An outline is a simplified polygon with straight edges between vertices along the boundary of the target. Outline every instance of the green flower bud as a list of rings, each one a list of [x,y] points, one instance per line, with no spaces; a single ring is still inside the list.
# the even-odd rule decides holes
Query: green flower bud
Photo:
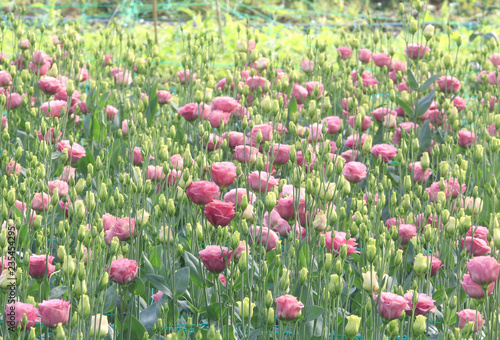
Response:
[[[420,253],[415,257],[414,267],[413,267],[416,274],[419,276],[426,274],[428,270],[428,261],[427,257],[426,257]]]
[[[354,338],[358,333],[361,321],[361,317],[353,314],[346,317],[347,321],[347,325],[345,327],[345,333],[348,338]]]
[[[307,268],[303,267],[300,271],[299,278],[299,283],[302,285],[304,285],[307,280],[308,275],[308,271]]]
[[[253,314],[253,310],[255,306],[255,303],[250,303],[250,301],[248,297],[244,297],[243,301],[237,301],[236,303],[237,307],[238,305],[240,317],[244,320],[249,320],[251,319]]]

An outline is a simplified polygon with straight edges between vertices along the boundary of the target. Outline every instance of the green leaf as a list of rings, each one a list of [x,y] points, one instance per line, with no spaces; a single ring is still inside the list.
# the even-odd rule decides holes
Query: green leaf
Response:
[[[429,120],[427,119],[422,126],[420,131],[419,138],[419,152],[422,153],[428,150],[428,149],[431,145],[432,139],[432,135],[429,124]]]
[[[190,279],[190,268],[188,267],[184,267],[177,270],[174,277],[175,283],[175,287],[174,292],[176,296],[182,296],[186,291],[188,287]]]
[[[116,287],[114,283],[109,287],[107,289],[105,295],[104,305],[103,312],[106,313],[110,312],[116,305],[116,300],[117,298]]]
[[[120,318],[116,318],[116,325],[115,329],[119,332],[122,332],[123,338],[131,339],[136,340],[142,340],[144,337],[144,335],[147,331],[143,324],[135,317],[130,314],[128,314],[122,324],[119,319]]]
[[[135,295],[140,296],[145,294],[145,287],[144,282],[139,278],[134,279],[129,285],[128,290]]]
[[[142,260],[143,260],[141,268],[142,269],[141,271],[145,274],[154,274],[154,269],[150,262],[145,253],[143,253],[142,256]]]
[[[433,91],[425,96],[419,100],[416,106],[415,114],[416,118],[421,116],[430,108],[431,104],[434,99],[436,91],[437,90],[433,90]]]
[[[186,252],[184,254],[184,258],[185,262],[190,269],[190,276],[191,280],[196,286],[204,288],[204,281],[199,271],[200,266],[199,261],[198,257],[197,259],[192,253]]]
[[[372,143],[372,145],[375,145],[380,144],[384,142],[384,128],[381,123],[379,126],[376,133]]]
[[[48,297],[49,301],[51,299],[60,299],[64,294],[67,291],[68,287],[64,286],[57,286],[50,290],[50,292]]]
[[[27,224],[23,224],[20,229],[19,231],[19,235],[18,236],[21,242],[21,247],[24,248],[29,244],[30,240],[28,235],[28,231],[29,229]]]
[[[473,33],[469,36],[469,41],[472,42],[479,36],[481,35],[475,32]]]
[[[172,298],[172,293],[170,289],[167,285],[167,283],[164,277],[163,277],[159,275],[149,274],[145,276],[150,280],[150,281],[154,287],[160,291],[161,291],[169,297]]]
[[[410,88],[411,89],[415,91],[418,89],[418,83],[412,70],[408,70],[407,75],[408,75],[407,79],[407,83]]]
[[[494,32],[491,32],[484,34],[483,37],[485,40],[491,40],[489,39],[493,38],[497,41],[498,41],[498,37],[496,33]]]
[[[311,306],[313,307],[309,308],[306,314],[306,320],[307,322],[315,320],[324,312],[324,308],[323,307],[315,306]]]
[[[440,75],[439,74],[435,74],[425,81],[423,85],[419,88],[419,92],[424,92],[438,79]]]
[[[159,245],[152,248],[151,247],[150,256],[150,262],[154,268],[161,268],[163,262],[162,255],[162,247],[163,246]]]
[[[148,126],[152,126],[154,120],[154,116],[157,114],[158,104],[157,88],[157,84],[153,85],[149,93],[149,103],[147,113],[147,118]]]
[[[402,108],[406,115],[411,116],[413,116],[413,111],[411,107],[405,102],[398,97],[396,97],[396,101],[398,105]]]
[[[155,303],[149,306],[140,313],[139,319],[150,335],[152,335],[153,328],[154,326],[157,322],[158,317],[157,312],[157,305],[159,305]]]
[[[224,312],[226,307],[223,304],[219,303],[211,303],[207,308],[207,317],[211,319],[212,320],[219,320]]]

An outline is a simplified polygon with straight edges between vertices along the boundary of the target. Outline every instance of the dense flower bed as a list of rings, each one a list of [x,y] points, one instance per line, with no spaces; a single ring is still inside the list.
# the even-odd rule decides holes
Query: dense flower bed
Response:
[[[469,41],[456,34],[438,31],[423,21],[425,7],[399,8],[404,29],[395,37],[376,30],[365,36],[341,32],[336,56],[326,52],[326,44],[311,40],[300,61],[261,50],[249,31],[241,36],[234,54],[234,67],[222,73],[212,65],[217,59],[214,37],[203,33],[185,36],[182,66],[174,80],[162,85],[162,58],[151,38],[140,42],[116,25],[114,36],[101,35],[93,50],[85,49],[77,31],[26,30],[21,21],[11,16],[2,36],[9,30],[16,44],[2,46],[0,54],[0,162],[1,210],[0,255],[2,259],[0,308],[5,310],[0,330],[4,339],[25,337],[149,339],[263,339],[272,338],[323,339],[332,336],[367,339],[395,338],[469,339],[499,339],[498,249],[500,245],[499,189],[500,113],[500,49],[494,35],[478,33]],[[470,45],[474,53],[461,53],[462,45]],[[437,43],[443,34],[448,40],[447,46]],[[395,41],[407,47],[396,51]]]

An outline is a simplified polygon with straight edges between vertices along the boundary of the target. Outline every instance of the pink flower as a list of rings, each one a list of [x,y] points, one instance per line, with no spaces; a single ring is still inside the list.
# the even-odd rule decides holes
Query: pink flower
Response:
[[[237,146],[246,144],[244,142],[245,138],[245,134],[241,132],[231,131],[225,136],[228,138],[228,143],[230,148],[234,148]]]
[[[329,117],[325,117],[322,121],[324,125],[325,123],[327,127],[327,133],[330,134],[334,134],[341,130],[340,129],[342,124],[343,119],[337,116],[327,116]]]
[[[305,82],[305,84],[308,94],[312,96],[313,93],[316,87],[318,88],[318,93],[317,97],[320,98],[324,91],[324,87],[323,83],[316,81],[308,81],[310,82]]]
[[[60,197],[63,197],[67,195],[69,191],[69,186],[65,181],[59,180],[55,180],[53,181],[49,181],[48,184],[49,190],[49,194],[52,195],[53,194],[55,189],[57,188]]]
[[[489,72],[487,76],[487,80],[488,84],[492,85],[496,85],[500,84],[500,73],[498,76],[496,71],[492,71],[494,72]]]
[[[417,43],[412,43],[414,44],[409,44],[404,50],[407,54],[409,58],[414,60],[423,58],[424,57],[426,53],[430,51],[430,49],[428,46],[419,44]]]
[[[461,87],[460,81],[455,77],[449,76],[442,76],[438,78],[437,83],[441,91],[444,92],[448,93],[453,92],[453,93],[458,91]]]
[[[473,132],[463,129],[458,131],[458,135],[459,139],[458,140],[458,144],[462,147],[466,148],[470,148],[471,147],[473,143],[475,143],[476,136]]]
[[[37,135],[39,140],[41,141],[43,140],[48,143],[51,144],[55,143],[56,140],[55,135],[55,129],[56,128],[52,127],[47,132],[45,136],[43,136],[41,130],[37,131]],[[60,140],[61,136],[62,138],[62,133],[60,130],[59,133],[57,140]]]
[[[431,276],[432,276],[436,275],[441,267],[443,267],[442,262],[438,257],[434,256],[432,256],[431,268]],[[431,259],[431,255],[426,257],[430,260]]]
[[[193,203],[198,204],[207,204],[209,203],[219,196],[220,193],[217,184],[207,181],[202,180],[198,181],[192,181],[186,190],[187,195]]]
[[[1,70],[3,71],[0,71],[0,87],[8,87],[12,85],[12,78],[9,72],[5,70]]]
[[[463,288],[469,297],[474,298],[483,298],[484,296],[484,291],[481,285],[477,284],[478,283],[473,282],[469,274],[463,274],[463,279],[464,280],[460,281]],[[496,282],[491,282],[488,286],[488,295],[491,295],[494,289],[495,283]]]
[[[488,60],[489,61],[495,66],[497,67],[500,66],[500,53],[496,53],[492,55]]]
[[[129,86],[132,82],[133,80],[130,71],[126,71],[124,72],[118,72],[114,77],[116,85],[123,86]]]
[[[417,236],[417,228],[412,224],[400,224],[398,230],[399,234],[399,238],[402,244],[405,244],[409,242],[413,237]]]
[[[233,204],[234,205],[239,205],[242,201],[244,195],[247,195],[248,201],[251,205],[252,204],[256,201],[256,195],[252,192],[251,191],[247,192],[247,190],[242,188],[237,188],[239,189],[233,189],[228,192],[224,195],[224,202],[229,202]],[[237,204],[235,203],[236,201],[236,195],[237,197]]]
[[[169,104],[171,97],[172,99],[172,95],[169,91],[165,90],[158,90],[157,93],[158,103],[161,105]]]
[[[148,168],[147,177],[149,180],[158,181],[162,181],[166,176],[164,172],[163,167],[159,166],[149,165]]]
[[[205,136],[204,135],[202,139],[203,143],[203,148],[208,151],[213,151],[219,148],[222,141],[219,136],[213,133],[210,133],[208,137],[208,141],[205,140]]]
[[[467,268],[471,277],[472,281],[480,285],[485,285],[494,282],[498,279],[500,268],[500,264],[496,260],[496,259],[490,256],[481,256],[470,259],[467,263]]]
[[[293,86],[291,94],[291,96],[295,98],[298,104],[303,104],[303,102],[306,98],[308,96],[308,92],[306,88],[297,83],[296,82]]]
[[[217,128],[221,126],[221,121],[226,125],[227,125],[231,116],[231,112],[226,112],[219,110],[215,110],[211,112],[207,118],[209,120],[210,124],[213,128]]]
[[[17,93],[7,93],[6,104],[5,102],[5,107],[10,110],[14,110],[18,108],[22,105],[23,97],[23,96]]]
[[[305,306],[300,302],[299,302],[295,296],[286,294],[281,296],[276,299],[277,309],[276,307],[277,318],[281,320],[293,320],[297,318],[301,310]]]
[[[218,200],[214,200],[206,205],[204,211],[205,216],[210,223],[214,226],[222,226],[224,227],[230,224],[236,214],[234,208],[234,204]]]
[[[260,88],[264,89],[265,86],[269,87],[269,81],[265,78],[257,76],[252,76],[254,77],[250,77],[246,80],[245,84],[249,86],[250,90],[256,90],[254,89]]]
[[[112,215],[108,213],[106,213],[102,216],[103,224],[103,231],[105,232],[110,229],[114,226],[118,219],[117,217]]]
[[[197,74],[196,73],[192,73],[189,69],[184,69],[184,70],[177,72],[178,77],[181,84],[185,84],[186,82],[190,82],[195,80],[197,76]]]
[[[269,191],[280,182],[268,173],[264,171],[258,172],[260,171],[252,171],[248,176],[248,180],[250,188],[255,191],[260,192],[267,192]]]
[[[360,139],[359,134],[350,135],[346,140],[344,144],[345,147],[353,149],[357,148],[362,147],[368,135],[363,133]]]
[[[210,173],[213,180],[219,187],[228,187],[232,185],[236,177],[236,173],[237,167],[231,162],[217,162],[212,164]]]
[[[143,163],[144,157],[143,159],[141,148],[139,147],[135,147],[133,151],[133,164],[136,165],[142,165]]]
[[[47,102],[43,103],[40,107],[40,110],[45,112],[47,116],[52,117],[61,117],[61,114],[64,114],[67,108],[67,103],[66,101],[58,100],[54,100],[52,101]]]
[[[412,174],[413,172],[413,180],[416,182],[422,183],[426,182],[428,178],[431,174],[432,172],[428,169],[426,169],[425,174],[422,167],[421,162],[415,162],[409,164],[409,169]]]
[[[54,95],[58,93],[63,87],[59,79],[53,77],[47,76],[38,81],[39,86],[43,93],[48,94]]]
[[[405,298],[396,294],[391,293],[387,292],[381,292],[379,295],[374,297],[376,301],[377,309],[383,318],[388,321],[392,320],[397,319],[401,316],[402,312],[408,308],[408,304]]]
[[[463,111],[466,107],[466,103],[464,98],[456,96],[453,100],[453,104],[457,109],[459,112]],[[483,100],[484,102],[484,99]]]
[[[429,296],[423,293],[418,293],[417,301],[414,313],[415,316],[420,315],[426,315],[430,312],[434,312],[438,309],[434,304],[435,300],[434,300]],[[404,298],[409,306],[405,309],[407,315],[411,316],[413,313],[414,304],[413,306],[413,300],[414,292],[409,292],[404,294]]]
[[[199,257],[208,271],[215,273],[220,273],[224,271],[226,267],[230,263],[232,255],[232,251],[225,247],[217,245],[209,245],[204,249],[199,251]]]
[[[381,67],[385,66],[389,66],[391,63],[391,58],[388,54],[384,53],[376,53],[372,55],[373,60],[376,66]]]
[[[383,162],[387,163],[391,161],[397,153],[398,149],[393,146],[388,144],[382,143],[383,144],[378,144],[373,146],[371,150],[371,153],[378,159],[380,155],[381,157]]]
[[[51,328],[55,328],[60,323],[64,325],[68,322],[71,306],[71,302],[59,299],[52,299],[50,300],[45,300],[41,303],[38,304],[39,308],[38,311],[41,317],[41,322],[46,326]]]
[[[40,322],[40,318],[38,316],[37,310],[32,304],[19,302],[13,302],[15,303],[6,304],[4,321],[9,328],[16,329],[20,323],[22,329],[28,330],[35,326],[35,324]],[[27,323],[25,326],[22,322],[25,314],[27,318]]]
[[[483,226],[478,226],[474,225],[468,230],[467,235],[468,236],[485,240],[487,242],[488,228]]]
[[[353,51],[348,47],[344,46],[340,46],[342,47],[337,48],[337,52],[340,54],[341,58],[342,59],[344,60],[349,58]]]
[[[358,150],[348,150],[344,152],[339,156],[345,159],[346,163],[352,162],[353,161],[357,161],[360,153]]]
[[[376,121],[381,122],[383,122],[387,114],[388,115],[397,116],[397,112],[388,108],[381,107],[374,110],[373,110],[372,114]]]
[[[235,109],[236,109],[239,104],[233,97],[225,96],[221,97],[217,97],[213,99],[210,105],[213,111],[214,110],[219,110],[225,112],[231,112]]]
[[[258,149],[250,146],[244,145],[239,145],[235,147],[234,158],[238,161],[242,163],[250,163],[255,161],[258,154],[259,155],[260,154]]]
[[[272,138],[272,131],[273,133],[272,125],[268,123],[257,125],[256,125],[252,128],[251,132],[251,136],[252,140],[256,140],[256,137],[259,131],[262,133],[262,141],[270,141]]]
[[[112,120],[113,120],[117,113],[118,113],[118,109],[114,107],[111,105],[107,105],[105,108],[106,115],[107,119]]]
[[[129,239],[134,234],[135,230],[135,218],[124,217],[126,218],[121,218],[116,220],[116,221],[111,228],[105,231],[105,238],[106,244],[111,245],[111,241],[112,241],[114,237],[117,237],[119,241],[125,241]]]
[[[343,175],[349,182],[356,183],[361,182],[366,176],[367,172],[365,171],[367,170],[365,164],[355,161],[354,161],[344,164]]]
[[[86,152],[84,148],[79,144],[75,142],[71,145],[69,141],[70,140],[63,140],[57,144],[57,147],[60,152],[63,152],[63,150],[67,149],[68,151],[69,160],[73,163],[77,162],[80,159],[86,156]]]
[[[265,227],[254,226],[249,228],[250,242],[254,242],[259,244],[263,246],[268,251],[276,249],[277,244],[279,237],[275,232]]]
[[[406,72],[407,70],[407,64],[405,61],[401,61],[391,60],[389,67],[390,70],[393,71],[397,71]]]
[[[159,302],[161,298],[164,294],[162,291],[158,291],[158,292],[152,295],[151,298],[156,302],[154,303],[159,303]]]
[[[325,242],[326,240],[325,246],[328,251],[332,253],[338,254],[345,244],[347,247],[347,254],[348,256],[355,253],[360,253],[356,250],[357,246],[356,239],[354,238],[346,239],[346,232],[333,231],[333,232],[330,231],[325,233]]]
[[[476,332],[481,329],[482,326],[484,322],[483,319],[482,314],[478,311],[470,309],[465,309],[457,313],[458,317],[459,315],[459,327],[462,329],[470,322],[474,323],[474,332]]]
[[[372,54],[371,50],[364,48],[359,50],[359,55],[358,57],[361,62],[365,64],[366,64],[370,62],[372,58]]]
[[[7,165],[5,169],[5,171],[7,175],[11,175],[13,174],[17,176],[18,176],[21,174],[22,168],[21,164],[17,163],[16,161],[12,160]]]
[[[34,64],[39,66],[47,62],[49,57],[48,56],[44,51],[40,50],[39,50],[33,53],[33,59],[32,59]]]
[[[364,131],[365,131],[370,128],[370,127],[373,123],[370,116],[365,116],[363,119],[361,126],[361,130]],[[351,116],[348,121],[349,125],[353,128],[355,127],[355,116]]]
[[[314,68],[314,62],[310,60],[306,59],[301,61],[301,67],[303,71],[303,72],[308,73],[312,72]]]
[[[202,119],[207,119],[211,112],[211,107],[205,104],[189,103],[179,109],[178,114],[179,114],[187,121],[193,121],[199,118]]]
[[[47,211],[49,206],[50,200],[50,198],[48,194],[44,193],[35,193],[34,197],[31,203],[31,208],[38,211]]]
[[[482,256],[487,254],[491,252],[491,248],[488,246],[488,242],[479,238],[467,237],[461,239],[461,246],[466,249],[467,253],[471,254],[474,256]]]
[[[41,278],[45,276],[49,277],[55,270],[55,265],[52,264],[54,257],[49,255],[31,255],[29,259],[29,275],[33,278]]]
[[[170,163],[171,163],[173,168],[178,170],[183,168],[184,161],[183,157],[179,154],[175,154],[170,157]]]
[[[63,168],[63,171],[60,176],[59,179],[66,182],[69,182],[71,178],[75,178],[75,173],[76,169],[68,165]]]
[[[278,165],[282,165],[286,164],[289,160],[290,152],[290,146],[285,144],[280,144],[274,143],[272,149],[270,152],[270,160],[271,158],[273,160],[273,164]]]
[[[108,269],[109,273],[109,279],[114,282],[120,284],[126,284],[132,282],[136,278],[138,270],[138,266],[137,261],[125,258],[121,258],[123,259],[113,260]]]
[[[309,132],[308,141],[311,142],[316,142],[321,141],[322,137],[323,137],[322,130],[322,124],[314,123],[309,126]]]
[[[114,61],[113,60],[113,56],[109,55],[104,55],[104,65],[106,66],[110,64],[110,62]]]
[[[122,126],[121,130],[123,135],[125,136],[128,135],[129,128],[128,124],[129,126],[129,121],[128,119],[124,119],[122,122]]]

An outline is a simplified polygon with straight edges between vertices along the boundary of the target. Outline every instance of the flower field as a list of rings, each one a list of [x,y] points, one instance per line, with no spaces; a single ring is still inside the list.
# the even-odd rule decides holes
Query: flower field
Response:
[[[362,31],[334,28],[318,37],[308,31],[298,44],[276,45],[245,23],[230,23],[235,28],[223,48],[220,34],[189,26],[177,37],[166,35],[157,45],[151,33],[140,37],[115,23],[99,32],[80,31],[77,25],[31,27],[13,13],[0,24],[0,255],[2,264],[0,278],[1,339],[378,339],[500,339],[500,288],[499,284],[500,214],[500,47],[497,33],[489,20],[499,8],[477,4],[484,15],[473,31],[427,23],[425,3],[399,6],[400,29],[385,30],[368,15]]]

